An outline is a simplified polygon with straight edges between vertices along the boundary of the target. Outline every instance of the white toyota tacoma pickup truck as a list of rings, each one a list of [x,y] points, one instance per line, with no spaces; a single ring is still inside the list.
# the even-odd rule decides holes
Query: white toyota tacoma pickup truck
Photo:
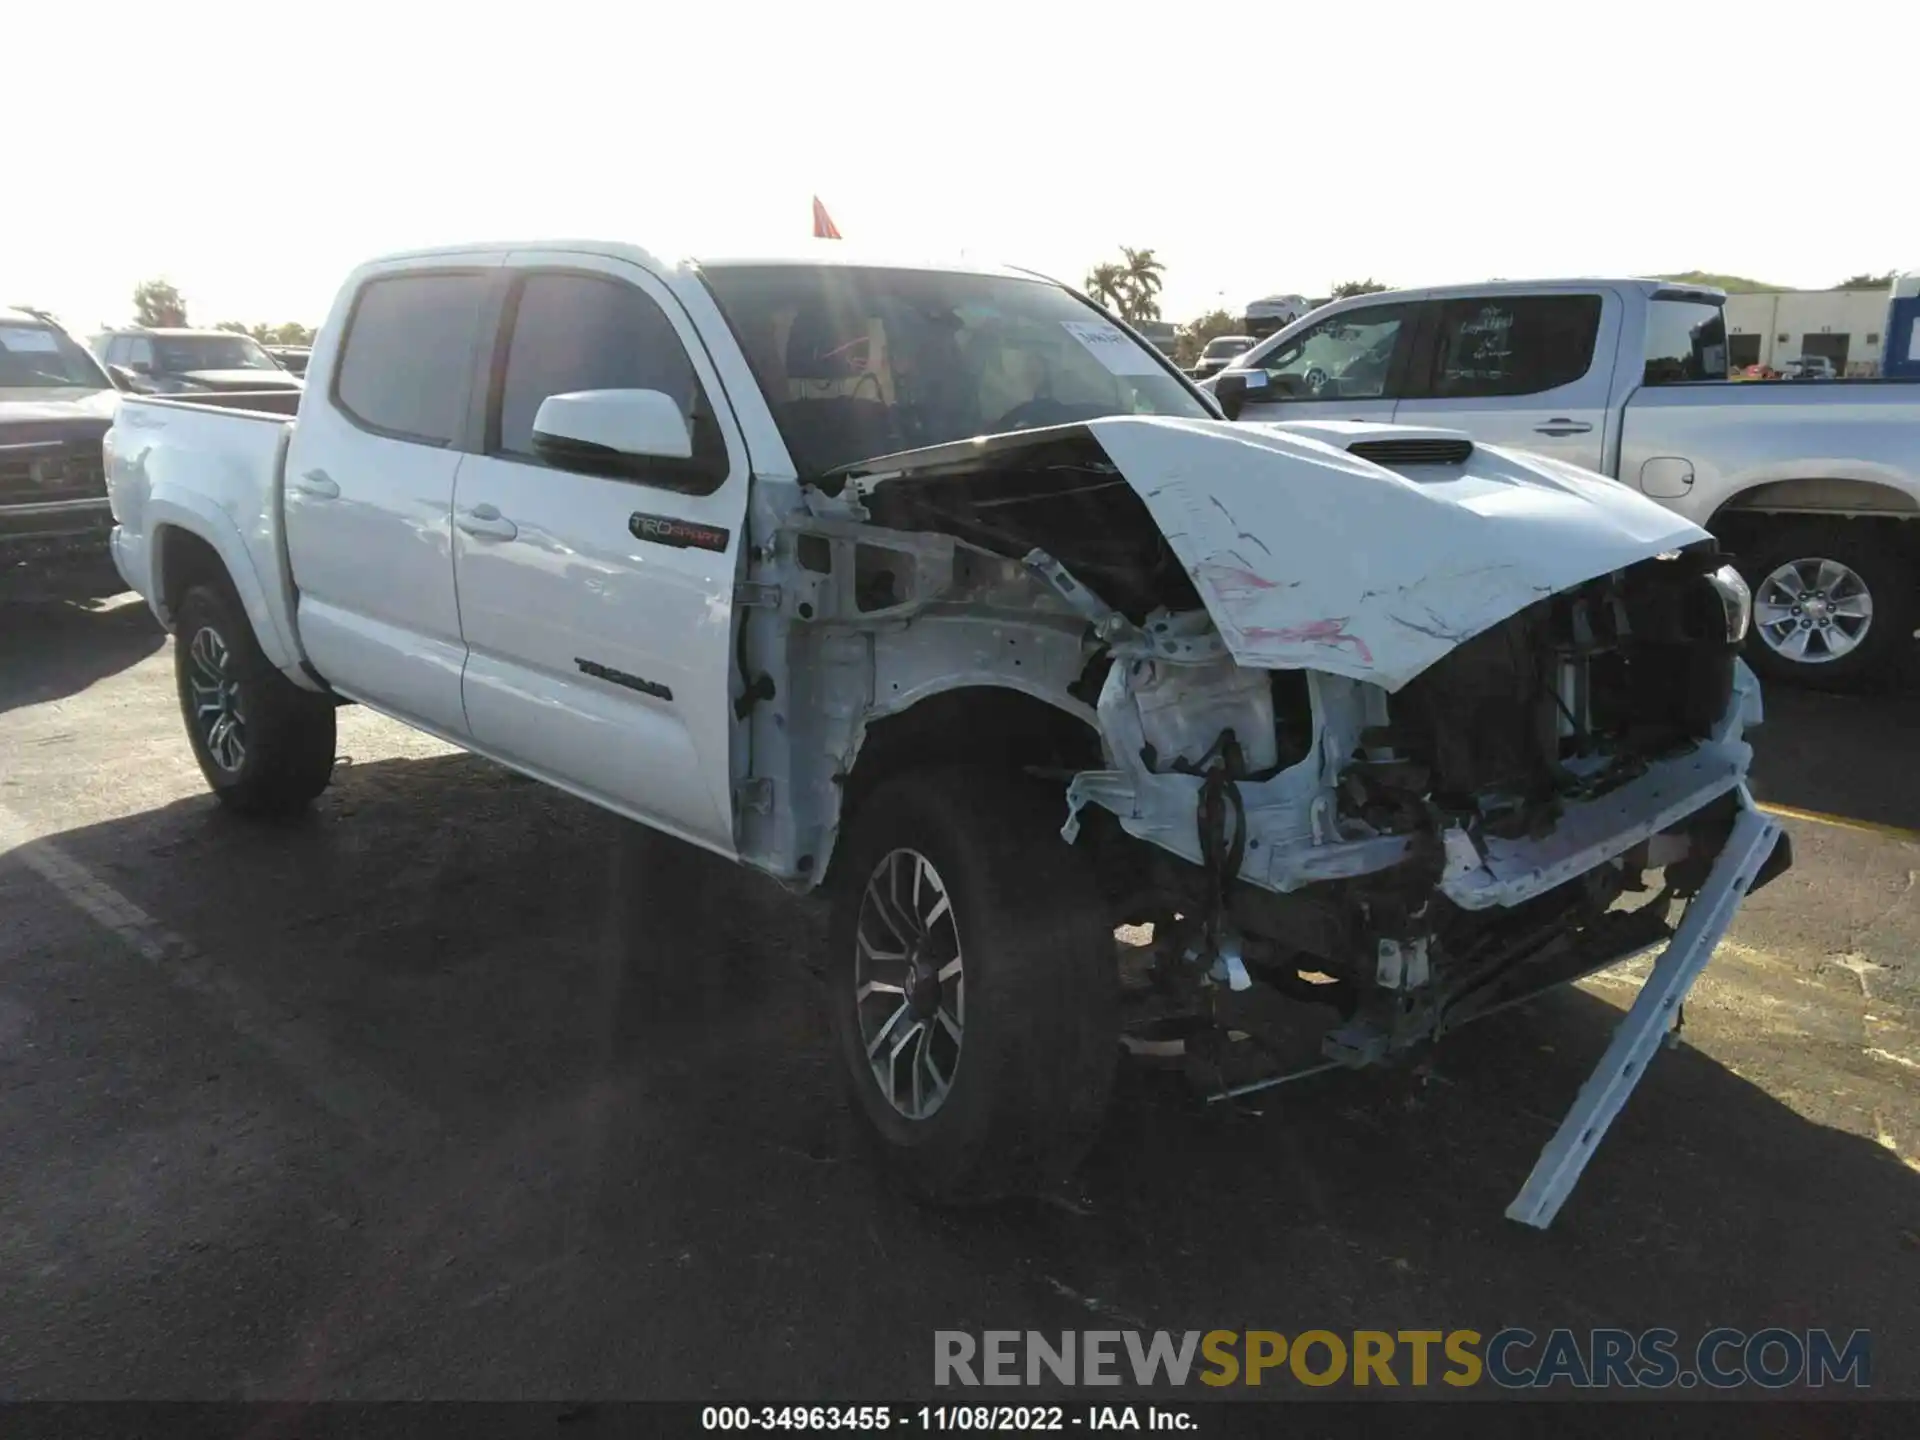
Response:
[[[930,1197],[969,1201],[1033,1187],[1071,1167],[1098,1126],[1124,1039],[1175,1034],[1207,1095],[1222,1098],[1299,1074],[1268,1001],[1310,1018],[1310,1069],[1393,1059],[1476,1017],[1656,945],[1666,949],[1598,1071],[1509,1213],[1545,1225],[1661,1039],[1744,894],[1790,862],[1744,785],[1758,687],[1738,657],[1749,595],[1699,527],[1597,475],[1436,430],[1335,422],[1290,430],[1233,425],[1162,356],[1076,293],[1024,272],[872,263],[855,255],[667,264],[625,244],[554,242],[403,254],[355,271],[322,329],[296,419],[166,399],[127,399],[106,441],[116,563],[174,636],[180,703],[198,763],[218,798],[245,815],[297,811],[329,783],[336,704],[356,701],[834,903],[824,994],[855,1107],[904,1178]],[[1151,944],[1116,945],[1120,926],[1153,927]]]
[[[1901,380],[1729,383],[1723,292],[1652,279],[1492,283],[1370,294],[1324,306],[1237,358],[1206,383],[1230,411],[1251,422],[1347,418],[1456,426],[1474,439],[1551,456],[1613,477],[1703,526],[1722,541],[1752,587],[1755,615],[1747,656],[1764,676],[1835,689],[1872,684],[1892,673],[1912,646],[1920,599],[1920,383]]]

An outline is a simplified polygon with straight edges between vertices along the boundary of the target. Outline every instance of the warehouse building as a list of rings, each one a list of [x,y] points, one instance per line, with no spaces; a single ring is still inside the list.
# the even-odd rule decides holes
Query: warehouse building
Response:
[[[1884,331],[1888,313],[1888,294],[1884,286],[1869,290],[1729,294],[1725,310],[1730,365],[1741,368],[1763,364],[1780,370],[1787,362],[1804,357],[1824,357],[1831,361],[1837,374],[1848,376],[1874,376],[1881,373]]]

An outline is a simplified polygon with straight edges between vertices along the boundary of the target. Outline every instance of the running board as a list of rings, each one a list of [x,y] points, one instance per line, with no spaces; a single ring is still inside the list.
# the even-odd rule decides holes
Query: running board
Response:
[[[1630,1011],[1617,1027],[1608,1048],[1506,1213],[1508,1218],[1543,1230],[1550,1226],[1613,1120],[1621,1111],[1648,1064],[1672,1028],[1683,1001],[1712,956],[1744,898],[1783,835],[1780,823],[1757,810],[1742,786],[1742,807],[1701,891],[1691,901],[1675,934],[1653,967]]]

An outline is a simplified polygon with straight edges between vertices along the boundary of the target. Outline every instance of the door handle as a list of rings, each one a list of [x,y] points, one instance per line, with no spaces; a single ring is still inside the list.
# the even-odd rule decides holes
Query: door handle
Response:
[[[1563,417],[1556,417],[1535,428],[1535,433],[1553,436],[1564,436],[1589,433],[1593,428],[1591,423],[1576,421]]]
[[[456,516],[455,523],[460,530],[475,537],[505,541],[514,539],[518,532],[516,524],[502,515],[494,505],[482,503]]]
[[[295,488],[301,493],[316,498],[331,499],[338,498],[341,488],[324,470],[314,469],[301,474],[294,481]]]

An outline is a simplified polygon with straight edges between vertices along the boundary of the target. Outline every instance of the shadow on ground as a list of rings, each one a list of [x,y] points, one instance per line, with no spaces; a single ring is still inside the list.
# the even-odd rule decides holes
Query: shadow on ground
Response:
[[[26,1368],[14,1394],[791,1397],[930,1395],[935,1329],[1440,1329],[1822,1326],[1875,1331],[1876,1392],[1917,1394],[1920,1179],[1879,1145],[1822,1126],[1690,1047],[1660,1057],[1551,1232],[1518,1228],[1501,1216],[1620,1013],[1577,990],[1457,1034],[1428,1084],[1403,1073],[1325,1076],[1232,1112],[1198,1106],[1154,1076],[1126,1073],[1104,1138],[1073,1186],[1043,1202],[948,1214],[908,1203],[876,1175],[842,1102],[808,960],[824,940],[820,905],[475,759],[457,756],[346,767],[313,816],[279,830],[242,827],[199,798],[56,838],[56,845],[190,942],[208,982],[187,995],[105,937],[44,1002],[58,1019],[8,1117],[21,1170],[76,1152],[99,1157],[12,1222],[61,1224],[73,1238],[61,1266],[24,1268],[0,1298],[0,1328]],[[205,1111],[186,1170],[130,1239],[127,1196],[142,1187],[156,1118]],[[339,1082],[327,1096],[279,1061],[322,1055]],[[210,1193],[240,1195],[221,1225],[195,1219]],[[245,1045],[223,1023],[230,1005],[257,1018]]]
[[[19,707],[62,699],[78,693],[99,680],[122,671],[159,649],[167,638],[149,609],[131,595],[99,597],[77,595],[0,603],[0,713]]]

